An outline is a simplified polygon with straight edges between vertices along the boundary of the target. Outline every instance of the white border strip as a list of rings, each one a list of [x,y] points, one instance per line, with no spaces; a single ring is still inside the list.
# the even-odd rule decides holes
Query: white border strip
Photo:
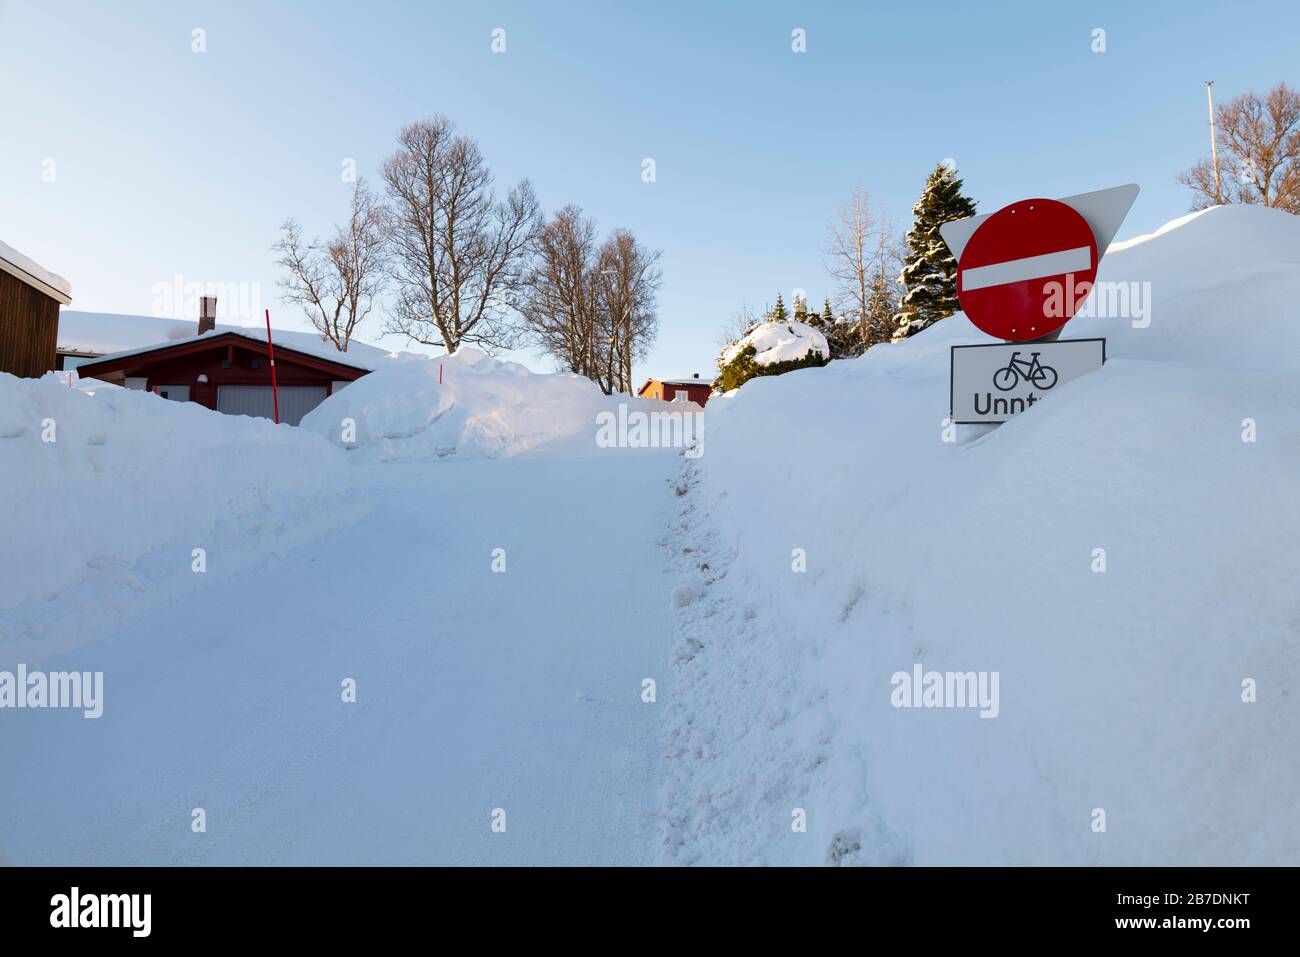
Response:
[[[1079,247],[1072,249],[962,270],[961,289],[965,291],[1087,270],[1092,266],[1090,247]]]

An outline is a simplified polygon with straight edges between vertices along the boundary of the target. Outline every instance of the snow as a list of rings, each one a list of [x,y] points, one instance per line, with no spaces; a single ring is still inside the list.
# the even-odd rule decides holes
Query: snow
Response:
[[[1114,240],[1107,248],[1106,253],[1127,249],[1144,243],[1157,236],[1161,236],[1170,231],[1177,229],[1208,212],[1209,208],[1195,211],[1170,221],[1151,233],[1140,235],[1124,241]],[[1234,216],[1236,212],[1229,212],[1225,215]],[[1220,207],[1231,211],[1232,207]],[[1224,215],[1219,212],[1215,215]]]
[[[306,415],[300,425],[365,458],[374,460],[433,459],[451,456],[509,457],[540,448],[553,452],[563,448],[582,454],[595,450],[597,415],[625,403],[630,410],[662,410],[663,404],[654,400],[604,395],[591,380],[567,373],[537,374],[518,363],[496,359],[466,346],[450,356],[432,358],[412,357],[388,363],[384,368],[349,384]],[[345,428],[348,420],[355,422],[355,438],[348,442]]]
[[[58,291],[66,298],[71,299],[71,283],[63,277],[49,271],[5,243],[0,242],[0,258],[40,282]]]
[[[1300,219],[1265,209],[1233,207],[1207,211],[1109,249],[1100,279],[1139,283],[1136,318],[1077,317],[1067,336],[1107,336],[1109,362],[1000,427],[946,427],[949,346],[985,340],[961,315],[862,357],[752,381],[710,404],[703,456],[598,445],[596,417],[620,407],[659,412],[665,403],[609,396],[574,375],[543,375],[466,348],[452,357],[386,360],[290,428],[95,383],[0,378],[0,494],[12,504],[0,548],[0,666],[104,672],[104,715],[33,709],[0,712],[0,786],[0,864],[1300,864],[1296,571],[1300,564],[1300,330],[1290,318],[1300,294]],[[998,675],[996,718],[968,708],[895,708],[894,676],[922,669]],[[193,808],[207,812],[207,832],[191,831]],[[1258,701],[1242,702],[1244,680],[1258,683]],[[200,546],[209,571],[190,571]]]
[[[338,450],[312,435],[255,418],[219,415],[197,406],[84,379],[71,389],[58,372],[34,381],[0,373],[0,464],[4,500],[17,506],[7,510],[0,554],[0,661],[60,652],[83,645],[141,606],[177,599],[246,564],[260,562],[355,518],[355,474]],[[204,576],[191,571],[193,548],[205,548],[212,558]]]
[[[101,389],[105,390],[120,389],[124,387],[94,378],[81,379],[76,370],[57,370],[45,373],[39,380],[43,382],[52,382],[63,387],[91,394]]]
[[[680,586],[697,590],[678,607],[662,801],[670,818],[660,858],[668,863],[907,864],[1292,864],[1299,863],[1300,698],[1288,691],[1298,680],[1300,488],[1300,331],[1290,317],[1300,296],[1300,219],[1273,210],[1234,206],[1203,212],[1141,239],[1111,246],[1100,280],[1151,282],[1150,324],[1118,318],[1079,318],[1066,327],[1067,337],[1107,335],[1109,362],[1001,427],[958,427],[945,443],[949,345],[983,338],[959,314],[910,339],[831,366],[760,379],[710,403],[707,452],[689,468],[671,543]],[[965,709],[901,709],[891,705],[892,676],[920,664],[927,670],[1000,674],[1000,714],[991,720]],[[1245,679],[1258,682],[1258,702],[1242,702]],[[796,807],[807,813],[806,834],[790,828]],[[1257,423],[1258,441],[1241,441],[1247,418]],[[1104,834],[1091,829],[1098,807],[1108,815]],[[1105,549],[1106,571],[1093,571],[1097,548]],[[791,570],[803,548],[807,571]]]
[[[142,352],[163,344],[169,345],[197,338],[197,321],[159,317],[63,310],[60,316],[57,347],[60,352],[87,353],[102,356]],[[317,333],[272,328],[275,343],[307,353],[369,369],[379,367],[389,354],[386,350],[354,340],[346,353],[341,353]],[[234,332],[262,342],[266,340],[265,325],[251,322],[245,325],[217,323],[215,333]]]
[[[11,864],[636,864],[652,860],[658,839],[656,731],[660,705],[641,700],[643,678],[663,676],[670,627],[667,577],[656,542],[665,522],[675,455],[610,449],[583,459],[538,453],[505,459],[355,464],[367,512],[314,545],[294,549],[165,604],[145,608],[104,643],[40,660],[44,669],[104,672],[104,717],[86,721],[79,712],[1,711],[0,762],[23,773],[0,775],[0,862]],[[178,527],[173,545],[184,563],[193,537]],[[207,833],[190,830],[195,807],[207,812]],[[343,679],[356,680],[356,703],[341,701]],[[229,561],[224,548],[211,548],[210,569]],[[495,548],[505,549],[505,572],[490,569]],[[504,834],[490,830],[496,808],[506,813]]]
[[[792,319],[784,322],[765,321],[724,351],[723,364],[729,363],[747,346],[753,346],[756,352],[755,361],[760,365],[804,359],[810,349],[824,357],[831,355],[824,334],[806,324]]]
[[[348,453],[308,429],[280,427],[117,388],[86,396],[57,380],[5,380],[0,405],[18,409],[0,446],[7,499],[32,503],[0,560],[22,570],[0,602],[0,670],[103,671],[104,716],[88,721],[78,712],[23,710],[1,712],[0,762],[24,773],[0,776],[0,823],[0,863],[307,864],[635,864],[652,860],[657,842],[657,703],[642,700],[644,679],[662,677],[670,632],[669,577],[659,552],[679,451],[598,447],[595,415],[618,406],[662,410],[664,403],[608,396],[572,375],[544,375],[464,349],[448,360],[403,359],[350,385],[328,402],[376,430]],[[47,415],[60,421],[57,448],[39,448],[31,431]],[[207,574],[190,573],[191,548],[207,547]],[[382,438],[402,420],[412,431],[405,444]],[[207,812],[207,833],[190,830],[195,807]],[[342,701],[342,681],[357,681],[357,702]],[[490,829],[495,808],[506,811],[506,833]]]

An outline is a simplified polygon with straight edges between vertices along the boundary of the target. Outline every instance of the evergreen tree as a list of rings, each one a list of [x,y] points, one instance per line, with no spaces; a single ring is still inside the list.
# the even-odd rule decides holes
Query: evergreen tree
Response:
[[[805,310],[803,317],[796,311],[795,318],[805,323],[828,336],[834,323],[834,317],[830,310],[828,299],[821,314]]]
[[[807,324],[810,318],[805,298],[801,296],[796,296],[793,305],[793,317],[795,321],[801,322]]]
[[[778,291],[775,305],[770,312],[768,316],[769,321],[784,322],[789,318],[780,292]]]
[[[961,192],[962,182],[951,169],[940,162],[928,177],[924,191],[913,209],[914,223],[907,235],[908,250],[900,280],[907,290],[894,317],[895,328],[892,337],[898,339],[913,335],[959,309],[955,282],[957,263],[939,234],[939,226],[950,221],[966,218],[975,214],[975,203]]]
[[[832,359],[849,358],[860,355],[862,351],[860,324],[855,320],[843,315],[837,316],[833,313],[829,300],[825,300],[822,313],[809,315],[809,324],[823,333],[826,337]]]

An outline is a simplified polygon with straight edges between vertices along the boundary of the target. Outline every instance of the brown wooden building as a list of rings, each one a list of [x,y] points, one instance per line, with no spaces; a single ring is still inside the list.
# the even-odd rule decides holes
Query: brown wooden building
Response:
[[[189,338],[110,355],[83,363],[76,368],[80,378],[92,377],[130,388],[148,390],[175,401],[192,401],[215,411],[271,418],[274,407],[271,372],[266,339],[249,333],[214,331]],[[280,422],[295,425],[331,393],[371,371],[369,366],[340,352],[328,356],[276,344],[274,350]]]
[[[66,281],[47,272],[6,245],[0,242],[0,371],[23,377],[38,377],[55,368],[60,305],[71,303],[70,288]]]
[[[691,401],[704,408],[712,391],[711,383],[700,379],[698,373],[694,377],[687,379],[648,379],[638,392],[640,397],[672,401]]]

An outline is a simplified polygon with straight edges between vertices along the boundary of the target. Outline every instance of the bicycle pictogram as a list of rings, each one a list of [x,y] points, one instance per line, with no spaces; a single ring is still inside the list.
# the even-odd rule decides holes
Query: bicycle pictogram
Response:
[[[1057,371],[1052,367],[1041,363],[1039,359],[1040,352],[1033,352],[1029,360],[1017,358],[1022,354],[1016,350],[1011,356],[1008,365],[996,371],[993,378],[994,386],[1001,391],[1010,391],[1022,380],[1030,383],[1036,387],[1045,391],[1054,387],[1058,380]]]

